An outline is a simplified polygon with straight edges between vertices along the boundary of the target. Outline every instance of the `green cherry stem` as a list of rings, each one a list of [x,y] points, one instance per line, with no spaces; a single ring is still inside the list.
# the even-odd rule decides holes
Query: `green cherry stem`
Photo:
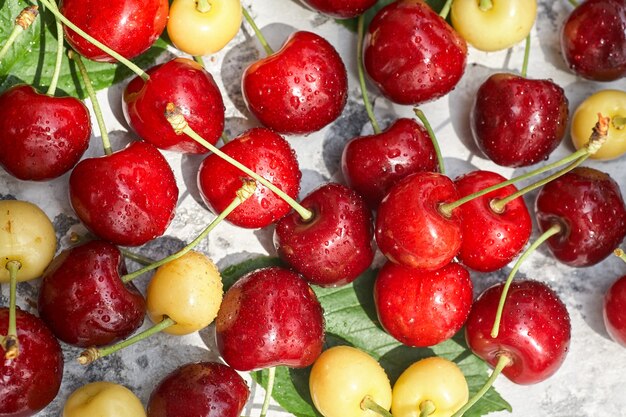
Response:
[[[580,158],[596,153],[606,141],[607,137],[610,118],[598,114],[599,119],[593,130],[589,140],[586,145],[575,152],[562,159],[511,179],[494,185],[450,203],[440,205],[438,209],[442,215],[449,217],[454,209],[472,200],[504,187],[527,179],[559,167],[576,161]]]
[[[273,54],[274,50],[270,46],[266,39],[258,27],[249,13],[246,8],[242,6],[242,13],[248,23],[252,28],[265,51],[268,56]]]
[[[222,132],[221,139],[223,145],[227,144],[230,140],[228,136],[225,132]]]
[[[251,177],[255,180],[271,190],[291,206],[301,217],[304,221],[308,221],[313,217],[313,213],[299,204],[292,198],[269,181],[242,164],[223,152],[200,136],[190,127],[181,111],[172,103],[168,103],[166,107],[165,116],[168,121],[177,134],[185,134],[208,149],[215,154],[239,169]]]
[[[372,411],[378,414],[383,417],[393,417],[393,415],[387,410],[374,401],[372,397],[367,394],[363,399],[360,405],[361,409],[365,411],[368,410]]]
[[[129,282],[140,275],[181,257],[193,249],[226,217],[241,204],[254,194],[256,187],[256,182],[249,180],[244,180],[243,186],[236,192],[236,196],[230,204],[192,241],[187,245],[177,252],[169,256],[144,267],[134,272],[122,276],[121,280],[125,283]]]
[[[63,57],[64,45],[64,41],[63,30],[61,21],[57,18],[55,18],[55,24],[57,39],[57,49],[56,54],[55,65],[51,81],[48,89],[46,94],[50,95],[54,95],[56,90],[60,74]],[[54,0],[51,4],[55,10],[59,10]]]
[[[87,92],[91,102],[98,125],[100,131],[103,148],[105,155],[112,155],[112,149],[104,119],[96,94],[85,66],[79,54],[72,50],[68,50],[68,55],[70,59],[74,60],[78,68]]]
[[[196,9],[201,13],[206,13],[210,11],[211,9],[211,5],[209,1],[207,0],[197,0],[196,5]]]
[[[118,53],[86,33],[86,32],[79,28],[51,5],[51,0],[41,0],[42,3],[54,14],[57,19],[61,20],[64,24],[86,40],[102,50],[120,62],[145,81],[149,79],[148,74],[135,64]]]
[[[523,263],[540,245],[551,237],[561,232],[563,229],[559,223],[556,223],[548,229],[534,242],[530,245],[518,259],[509,274],[505,283],[499,302],[491,333],[492,338],[498,338],[500,324],[504,307],[509,288],[517,272]]]
[[[436,407],[432,400],[426,400],[421,403],[420,402],[419,408],[420,412],[419,417],[427,417],[434,413],[436,411]]]
[[[453,413],[452,417],[462,417],[464,413],[470,409],[476,402],[482,398],[491,387],[504,368],[510,364],[512,360],[506,353],[498,354],[498,361],[491,375],[482,388],[471,398],[468,401],[465,405],[454,414]]]
[[[87,365],[102,357],[107,356],[127,347],[143,340],[177,323],[174,320],[166,316],[164,316],[163,320],[157,324],[119,343],[101,348],[91,347],[83,351],[77,360],[82,365]]]
[[[205,66],[203,58],[200,56],[193,56],[194,61],[196,62],[204,68],[205,68]]]
[[[6,54],[19,36],[27,29],[31,26],[38,14],[38,6],[28,6],[23,9],[17,17],[14,22],[14,26],[5,43],[0,50],[0,63]]]
[[[435,150],[436,155],[438,163],[440,173],[445,175],[445,170],[444,163],[440,148],[435,134],[428,120],[423,111],[417,108],[414,108],[414,112],[416,116],[422,123],[426,129],[428,133],[432,143]]]
[[[439,16],[445,20],[447,17],[450,11],[451,5],[453,1],[454,0],[447,0],[443,7],[442,8],[439,14]]]
[[[271,397],[274,385],[276,371],[276,367],[270,367],[268,370],[268,376],[267,387],[266,391],[260,414],[260,417],[266,417],[269,408],[270,402]]]
[[[9,316],[8,330],[7,335],[4,339],[3,343],[5,351],[5,359],[9,360],[17,357],[19,353],[19,347],[17,335],[16,316],[16,300],[17,278],[18,272],[21,267],[21,262],[14,260],[7,262],[6,267],[9,272],[10,281]]]
[[[575,7],[578,7],[579,5],[578,1],[574,0],[569,0],[570,4]]]
[[[525,42],[525,46],[523,62],[521,73],[521,76],[525,78],[527,77],[527,72],[528,68],[530,51],[531,47],[531,42],[530,33],[526,38]]]
[[[124,257],[132,260],[140,264],[145,266],[150,265],[156,261],[147,257],[141,255],[122,248],[120,248],[120,251]]]
[[[620,248],[614,250],[614,255],[618,257],[623,261],[626,262],[626,253]]]
[[[487,11],[493,8],[493,4],[492,0],[480,0],[479,5],[480,10],[485,11]]]
[[[363,65],[363,52],[364,30],[364,14],[361,14],[358,19],[357,55],[357,64],[359,81],[362,97],[367,114],[375,134],[381,133],[381,130],[375,116],[368,96]]]

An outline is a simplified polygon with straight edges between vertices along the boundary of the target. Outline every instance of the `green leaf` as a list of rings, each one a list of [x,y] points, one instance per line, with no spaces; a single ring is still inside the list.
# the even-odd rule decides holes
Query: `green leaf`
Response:
[[[343,344],[357,347],[369,353],[381,363],[393,383],[404,369],[419,359],[435,355],[444,357],[455,362],[465,374],[471,395],[477,392],[487,380],[490,373],[489,367],[471,352],[465,343],[462,331],[451,339],[430,348],[410,348],[400,343],[383,331],[378,321],[372,294],[376,271],[370,269],[364,273],[352,284],[338,288],[327,288],[313,287],[324,310],[327,336],[326,347]],[[285,410],[298,417],[319,417],[312,404],[308,388],[308,380],[310,369],[292,369],[285,367],[277,367],[273,397]],[[479,417],[491,412],[505,410],[512,411],[510,406],[494,389],[490,389],[486,395],[465,414],[466,417]],[[222,274],[223,278],[232,285],[239,277],[252,270],[279,264],[279,259],[268,257],[259,257],[228,268]],[[267,370],[252,373],[253,378],[266,387]]]
[[[396,1],[397,0],[378,0],[376,4],[366,11],[364,15],[365,23],[366,29],[375,15],[379,10],[388,5]],[[351,30],[356,33],[357,31],[357,24],[358,18],[351,19],[343,19],[345,20],[337,19],[336,21]],[[442,9],[446,1],[447,0],[426,0],[426,3],[430,5],[432,9],[438,12]]]
[[[51,79],[55,63],[57,42],[55,20],[53,15],[42,7],[39,8],[40,14],[31,27],[22,33],[0,64],[0,92],[18,83],[25,83],[33,85],[40,91],[45,92]],[[104,89],[131,76],[132,72],[120,64],[100,63],[84,60],[95,90]],[[65,55],[57,88],[65,94],[82,98],[86,97],[86,92],[82,86],[78,72],[73,63]],[[12,29],[12,23],[21,10],[32,3],[22,0],[3,0],[0,12],[0,21],[5,22],[0,28],[0,45],[4,44]],[[159,55],[165,51],[167,44],[163,39],[159,39],[150,50],[133,61],[144,69],[151,66]]]

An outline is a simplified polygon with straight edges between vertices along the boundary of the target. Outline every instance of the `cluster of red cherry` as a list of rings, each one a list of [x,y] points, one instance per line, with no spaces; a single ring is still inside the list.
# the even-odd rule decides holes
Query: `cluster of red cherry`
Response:
[[[138,75],[127,84],[123,97],[124,115],[141,140],[113,153],[92,91],[91,98],[103,139],[104,157],[82,159],[91,135],[90,112],[77,98],[54,96],[56,80],[45,95],[26,85],[17,85],[0,94],[0,165],[19,180],[44,181],[69,172],[70,203],[79,219],[99,240],[84,242],[55,256],[55,230],[43,212],[26,201],[0,201],[0,258],[7,267],[0,272],[0,282],[11,282],[11,307],[0,309],[1,352],[5,357],[0,368],[0,416],[34,416],[55,398],[62,380],[63,360],[57,340],[86,349],[78,360],[86,364],[159,331],[177,335],[193,333],[216,321],[217,348],[228,366],[215,363],[186,365],[160,382],[148,404],[148,416],[239,416],[250,392],[237,372],[277,366],[312,367],[310,387],[313,404],[325,417],[359,415],[366,409],[402,417],[420,409],[421,415],[463,415],[480,397],[468,398],[467,384],[456,366],[441,359],[425,361],[407,369],[392,389],[382,368],[360,350],[342,347],[324,351],[324,313],[310,285],[332,287],[350,284],[372,264],[376,244],[388,260],[378,273],[373,294],[380,324],[395,338],[408,346],[427,347],[449,339],[464,326],[469,349],[496,368],[512,381],[523,384],[538,383],[556,372],[565,357],[570,342],[570,316],[555,292],[539,281],[512,279],[522,260],[544,241],[558,260],[575,267],[591,266],[610,256],[626,235],[626,208],[616,181],[596,169],[578,167],[589,157],[614,158],[623,152],[626,92],[608,91],[623,104],[603,107],[591,98],[572,116],[578,152],[509,181],[494,172],[474,171],[453,180],[447,177],[436,140],[421,111],[416,112],[424,125],[403,117],[382,132],[369,107],[363,73],[394,103],[416,105],[445,96],[458,84],[465,70],[468,45],[487,51],[508,48],[527,37],[536,17],[535,1],[448,1],[439,14],[422,0],[398,0],[380,8],[366,29],[363,13],[377,1],[304,1],[313,8],[336,18],[359,18],[359,45],[362,91],[375,134],[352,139],[343,150],[342,169],[347,184],[325,183],[297,203],[301,174],[295,153],[282,135],[304,135],[320,130],[340,117],[348,97],[348,76],[341,58],[330,43],[313,32],[296,31],[275,53],[238,1],[225,2],[228,13],[217,18],[211,1],[158,0],[97,2],[41,0],[45,13],[54,13],[74,60],[89,90],[89,77],[80,58],[125,63]],[[565,135],[569,112],[564,90],[551,81],[527,79],[524,75],[494,74],[479,88],[471,114],[472,132],[480,149],[498,165],[523,168],[547,159]],[[175,47],[194,56],[210,54],[224,47],[237,32],[244,15],[255,30],[268,56],[250,65],[243,74],[242,91],[249,111],[262,125],[229,140],[224,135],[224,104],[217,84],[200,62],[180,57],[144,71],[128,60],[146,51],[166,28]],[[562,31],[562,51],[571,69],[587,79],[606,81],[626,76],[626,4],[621,0],[588,0],[575,8]],[[218,216],[195,240],[176,253],[128,274],[120,246],[140,246],[164,234],[174,216],[179,192],[175,176],[159,149],[194,154],[212,153],[201,163],[197,178],[203,200]],[[192,249],[223,219],[247,229],[275,225],[275,247],[285,266],[256,270],[237,281],[224,295],[219,270],[207,256]],[[531,237],[532,221],[522,195],[541,186],[535,206],[542,236],[519,258],[506,283],[489,288],[474,301],[469,269],[485,273],[502,269],[521,254]],[[67,401],[64,417],[84,416],[92,397],[121,398],[129,416],[145,415],[139,400],[117,385],[101,383],[82,387]],[[620,306],[626,304],[626,289],[613,288],[605,308],[608,328],[617,340],[626,345],[626,326]],[[15,283],[42,277],[37,317],[15,308]],[[482,37],[482,26],[519,27],[511,39]],[[130,280],[155,268],[145,299]],[[519,192],[512,183],[568,165]],[[427,386],[438,365],[441,375],[459,375],[460,382]],[[146,311],[156,326],[130,337],[142,325]],[[23,30],[36,13],[31,7],[17,22]],[[361,386],[351,395],[338,398],[342,386]],[[408,402],[407,386],[413,394],[421,383],[426,391]],[[184,30],[204,24],[208,28],[190,37]],[[449,12],[454,29],[445,20]]]

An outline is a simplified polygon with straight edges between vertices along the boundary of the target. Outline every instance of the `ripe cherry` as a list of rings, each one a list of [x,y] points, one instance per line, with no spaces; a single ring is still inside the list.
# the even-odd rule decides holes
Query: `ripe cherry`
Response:
[[[605,294],[603,304],[603,315],[605,326],[611,338],[622,346],[626,347],[626,274],[613,282]],[[626,257],[622,249],[616,249],[615,254],[626,261]]]
[[[303,0],[303,3],[308,6],[317,11],[339,19],[347,19],[356,17],[362,14],[376,3],[376,0]]]
[[[110,382],[99,381],[86,384],[75,390],[68,398],[64,406],[62,417],[83,417],[88,416],[109,417],[145,417],[146,415],[144,408],[140,400],[134,393],[124,386]]]

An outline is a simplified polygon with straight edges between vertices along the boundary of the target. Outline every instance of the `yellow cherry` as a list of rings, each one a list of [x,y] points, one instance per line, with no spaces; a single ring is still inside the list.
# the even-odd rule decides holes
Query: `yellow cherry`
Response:
[[[0,282],[10,282],[10,277],[6,265],[9,261],[17,261],[21,265],[17,274],[17,281],[21,282],[31,280],[40,277],[45,269],[52,260],[55,254],[57,241],[53,225],[45,213],[38,207],[30,202],[13,200],[1,200],[0,205]]]
[[[194,56],[200,56],[212,54],[222,49],[238,32],[242,22],[241,4],[239,0],[174,0],[170,6],[169,17],[167,27],[168,34],[173,44],[180,50]]]
[[[394,417],[419,417],[422,410],[427,409],[432,411],[426,415],[430,417],[450,417],[468,401],[469,395],[468,386],[464,375],[455,363],[440,357],[429,357],[413,364],[400,375],[393,388],[391,411]]]
[[[579,149],[587,143],[594,127],[598,120],[598,113],[611,118],[611,120],[606,141],[600,149],[594,154],[589,157],[600,160],[608,160],[617,158],[626,152],[626,91],[612,89],[610,90],[602,90],[590,96],[580,104],[572,116],[571,131],[571,135],[574,146]]]
[[[536,19],[537,5],[536,0],[454,0],[451,7],[451,19],[454,28],[467,42],[477,49],[484,51],[495,51],[509,48],[527,37]]]
[[[146,415],[142,404],[135,394],[125,387],[111,382],[94,382],[83,386],[74,391],[68,398],[63,409],[63,417],[145,417]]]
[[[166,316],[172,319],[176,324],[166,328],[164,332],[175,335],[183,335],[197,331],[209,325],[216,317],[222,300],[223,292],[223,286],[218,268],[207,256],[195,251],[190,251],[181,257],[159,267],[148,285],[146,298],[148,315],[153,322],[158,323]]]

